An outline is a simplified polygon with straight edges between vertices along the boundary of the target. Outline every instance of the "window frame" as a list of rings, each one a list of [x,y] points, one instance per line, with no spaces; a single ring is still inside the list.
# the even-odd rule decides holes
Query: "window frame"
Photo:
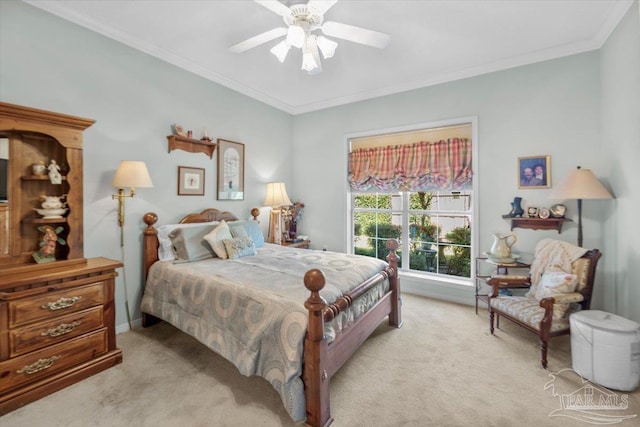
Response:
[[[471,192],[472,196],[470,210],[471,232],[470,277],[455,276],[409,269],[409,265],[402,264],[399,270],[400,275],[410,275],[419,279],[432,280],[444,284],[472,286],[475,275],[475,259],[478,255],[478,235],[479,223],[478,219],[479,205],[479,179],[478,154],[479,148],[478,131],[478,121],[477,116],[468,116],[447,120],[415,124],[406,126],[373,130],[364,132],[345,134],[345,146],[346,150],[345,159],[347,163],[346,173],[348,174],[348,155],[350,151],[350,143],[352,139],[397,133],[425,130],[467,124],[471,124],[473,179]],[[346,247],[348,252],[354,254],[354,195],[362,193],[352,191],[347,182],[345,194],[346,204]],[[402,243],[400,248],[404,254],[409,252],[409,228],[411,211],[409,207],[409,197],[402,197]],[[403,194],[410,194],[406,190]]]

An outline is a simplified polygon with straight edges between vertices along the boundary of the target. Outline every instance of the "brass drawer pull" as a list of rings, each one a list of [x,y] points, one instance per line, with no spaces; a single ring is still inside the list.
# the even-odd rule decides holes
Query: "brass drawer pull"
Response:
[[[42,371],[51,367],[55,361],[61,358],[61,356],[53,356],[46,359],[40,359],[36,362],[30,365],[26,365],[17,371],[18,375],[23,373],[28,375],[36,373]]]
[[[52,311],[68,308],[72,306],[82,298],[79,296],[76,296],[68,298],[63,297],[56,301],[47,303],[46,305],[42,305],[41,308],[46,309]]]
[[[71,332],[78,326],[81,324],[81,321],[76,321],[72,323],[63,323],[58,326],[54,328],[49,329],[46,331],[41,333],[41,336],[45,336],[56,337],[67,334]]]

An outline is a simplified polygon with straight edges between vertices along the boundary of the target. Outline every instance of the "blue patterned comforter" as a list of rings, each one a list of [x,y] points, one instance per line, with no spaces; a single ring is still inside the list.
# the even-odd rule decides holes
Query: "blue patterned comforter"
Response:
[[[286,409],[294,421],[303,421],[305,417],[305,404],[302,378],[303,345],[308,319],[308,312],[303,305],[310,294],[303,284],[303,276],[311,268],[320,268],[326,276],[326,284],[321,294],[329,304],[387,266],[385,262],[369,257],[291,248],[266,243],[256,255],[233,260],[211,259],[190,263],[174,264],[170,261],[157,262],[150,268],[141,306],[141,311],[163,319],[195,338],[234,364],[243,375],[261,375],[278,391]],[[390,288],[387,280],[357,300],[347,312],[340,315],[324,328],[329,341],[333,340],[336,333],[345,328],[379,300]]]

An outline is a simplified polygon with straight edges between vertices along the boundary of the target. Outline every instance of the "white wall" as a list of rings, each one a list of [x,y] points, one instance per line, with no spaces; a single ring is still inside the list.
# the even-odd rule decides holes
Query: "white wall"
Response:
[[[110,185],[113,175],[121,160],[141,160],[146,162],[155,188],[138,189],[135,198],[126,200],[125,248],[129,298],[134,319],[141,317],[138,308],[142,293],[141,264],[141,231],[145,228],[141,218],[148,211],[157,212],[160,224],[178,220],[182,214],[213,207],[249,217],[251,208],[261,206],[266,192],[266,182],[276,180],[291,182],[290,166],[285,162],[291,149],[292,117],[287,114],[68,22],[21,2],[2,0],[0,5],[0,97],[2,101],[95,119],[96,123],[84,133],[84,239],[85,257],[103,256],[121,260],[116,202],[110,198],[114,190]],[[171,133],[170,124],[179,123],[199,137],[203,126],[207,127],[211,136],[245,143],[245,201],[220,202],[216,200],[216,158],[177,150],[169,153],[166,136]],[[177,196],[177,165],[205,168],[205,196]],[[121,269],[116,289],[117,325],[127,325]]]
[[[304,189],[307,214],[301,225],[317,248],[325,245],[334,250],[344,250],[346,246],[345,196],[347,167],[345,134],[471,116],[478,116],[478,137],[479,158],[474,161],[475,178],[479,183],[479,193],[474,203],[479,212],[479,251],[489,250],[493,232],[509,232],[509,223],[500,216],[509,212],[514,195],[522,197],[524,205],[548,206],[561,201],[548,199],[549,189],[518,189],[517,157],[550,154],[552,183],[562,178],[578,165],[591,168],[599,175],[605,171],[600,141],[600,96],[599,53],[592,52],[408,92],[298,116],[294,120],[294,169],[296,192]],[[543,237],[557,237],[575,243],[577,239],[576,223],[568,223],[560,236],[553,231],[514,230],[520,238],[513,249],[523,253],[531,253],[536,242]],[[584,229],[586,246],[602,248],[603,243],[601,222],[603,211],[601,207],[585,202]],[[576,218],[576,201],[567,201],[568,217]],[[472,291],[465,292],[467,301],[471,301]]]
[[[640,229],[637,218],[640,211],[639,169],[640,153],[640,15],[636,1],[601,50],[602,100],[602,141],[603,152],[608,162],[608,180],[616,199],[609,203],[603,219],[606,223],[606,233],[604,238],[605,280],[599,284],[604,309],[640,322]]]

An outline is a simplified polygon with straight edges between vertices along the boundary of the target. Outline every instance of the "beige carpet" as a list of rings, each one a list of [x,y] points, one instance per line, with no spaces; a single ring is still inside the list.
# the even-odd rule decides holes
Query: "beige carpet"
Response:
[[[392,330],[384,323],[332,380],[331,389],[332,413],[335,426],[589,426],[586,422],[562,416],[550,417],[551,412],[561,407],[560,396],[572,393],[583,387],[578,376],[571,371],[560,374],[553,389],[544,390],[552,372],[571,367],[569,337],[560,337],[551,341],[548,372],[540,368],[537,338],[504,320],[495,336],[489,336],[486,310],[475,316],[473,308],[405,294],[403,310],[404,327]],[[118,335],[118,345],[124,350],[124,363],[4,416],[0,420],[1,427],[34,426],[295,426],[284,410],[276,391],[262,378],[241,376],[233,366],[186,335],[163,323],[148,329],[137,330]],[[626,410],[599,410],[603,416],[638,415],[617,425],[624,426],[640,426],[640,391],[628,394],[629,404]]]

